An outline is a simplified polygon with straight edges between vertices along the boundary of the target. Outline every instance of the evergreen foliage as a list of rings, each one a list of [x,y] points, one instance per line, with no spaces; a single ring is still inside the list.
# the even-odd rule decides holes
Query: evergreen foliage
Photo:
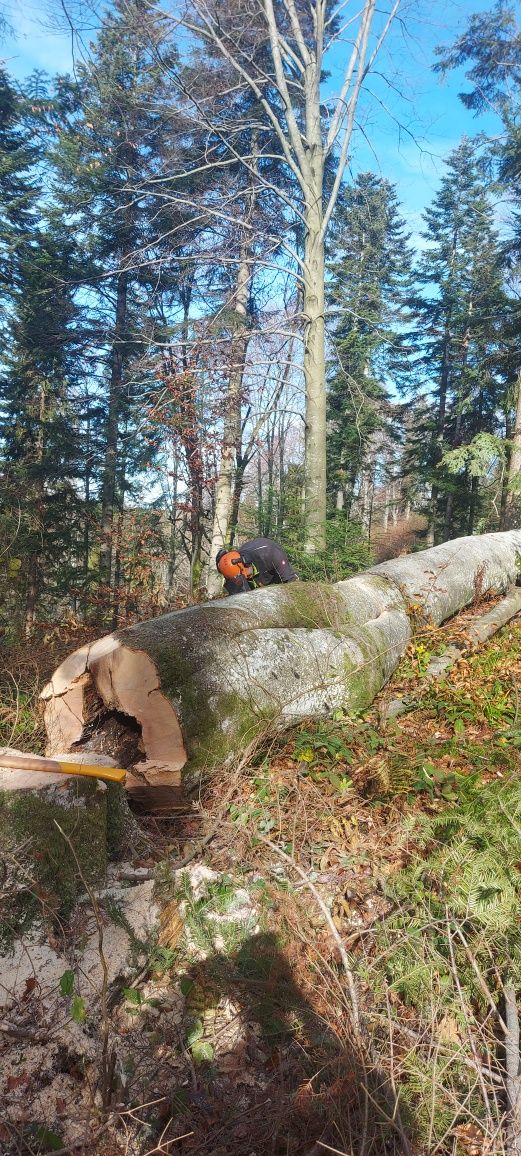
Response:
[[[432,395],[433,401],[427,405],[423,423],[415,429],[415,448],[423,441],[424,479],[431,486],[431,516],[435,539],[440,540],[474,531],[484,510],[478,472],[468,469],[468,456],[447,458],[446,453],[473,444],[476,437],[486,434],[492,437],[501,433],[500,418],[505,386],[503,356],[503,321],[509,307],[503,284],[503,256],[493,224],[493,210],[488,198],[486,171],[471,142],[465,139],[449,159],[447,172],[431,208],[425,214],[427,246],[419,264],[418,276],[422,294],[417,299],[417,310],[421,325],[418,346],[423,392]],[[457,461],[461,461],[461,473],[456,475]]]
[[[6,556],[11,593],[17,592],[16,604],[26,633],[31,632],[37,604],[46,592],[52,595],[49,610],[70,589],[75,568],[79,510],[74,484],[79,472],[78,426],[72,408],[72,389],[77,367],[76,310],[68,283],[72,247],[65,239],[50,232],[36,234],[18,250],[19,274],[9,328],[9,343],[0,380],[0,431],[5,465],[0,484],[6,521],[11,530],[16,526]]]
[[[30,143],[28,131],[24,121],[22,100],[17,96],[5,71],[0,68],[0,300],[10,297],[18,275],[17,248],[30,233],[33,223],[33,207],[36,196],[33,168],[36,161],[36,150]]]
[[[466,1040],[473,1040],[470,1055],[483,1055],[483,1023],[502,1014],[504,984],[511,983],[518,991],[521,981],[521,933],[519,928],[521,820],[521,790],[517,778],[484,783],[481,774],[460,783],[458,803],[433,814],[420,813],[409,817],[403,827],[403,844],[407,846],[408,866],[385,881],[385,892],[393,907],[375,933],[377,953],[384,970],[371,969],[371,984],[377,1001],[390,992],[393,1016],[402,1023],[413,1008],[418,1047],[408,1049],[402,1060],[401,1100],[413,1109],[418,1136],[440,1142],[447,1130],[472,1113],[477,1123],[490,1128],[490,1113],[497,1128],[502,1120],[497,1107],[485,1097],[472,1063],[466,1063]],[[437,1069],[433,1049],[443,1054],[442,1066]]]
[[[176,126],[165,70],[155,55],[154,46],[161,38],[161,19],[149,15],[147,6],[138,0],[131,5],[116,3],[102,23],[91,62],[79,66],[75,85],[64,79],[60,85],[60,104],[67,122],[51,154],[55,180],[56,211],[65,215],[82,241],[84,264],[78,286],[83,288],[85,321],[94,333],[99,384],[106,399],[101,437],[103,448],[98,490],[100,504],[101,536],[99,556],[100,577],[104,583],[118,585],[120,562],[114,540],[116,521],[133,481],[150,458],[151,445],[135,435],[141,419],[140,409],[150,387],[147,353],[155,334],[154,298],[158,285],[157,262],[164,261],[171,248],[163,239],[158,251],[158,239],[179,225],[170,207],[164,222],[163,201],[154,195],[154,181],[173,152]]]
[[[397,390],[407,372],[407,325],[410,320],[409,304],[412,274],[409,238],[399,214],[396,194],[389,182],[370,173],[362,173],[352,186],[347,187],[338,206],[329,246],[331,255],[329,295],[330,316],[336,320],[331,329],[332,358],[328,386],[330,503],[334,506],[342,494],[342,504],[349,512],[357,484],[377,435],[386,433],[392,440],[398,435],[389,401],[389,389]]]
[[[328,520],[325,547],[308,556],[301,550],[309,528],[303,513],[303,400],[301,390],[303,301],[292,280],[306,253],[305,195],[268,111],[287,130],[289,111],[281,97],[262,10],[220,7],[220,33],[234,53],[239,28],[241,58],[263,82],[256,92],[195,20],[190,39],[174,41],[170,19],[141,0],[115,0],[102,17],[89,54],[70,77],[35,74],[18,91],[3,69],[0,78],[0,295],[7,320],[1,379],[2,530],[8,546],[2,564],[11,621],[30,630],[30,617],[69,610],[114,624],[152,590],[154,606],[204,590],[222,448],[227,441],[231,502],[228,539],[263,532],[285,543],[303,577],[340,578],[383,554],[424,544],[423,515],[428,514],[434,539],[505,526],[508,494],[518,488],[519,307],[515,287],[519,261],[519,31],[515,11],[506,3],[473,17],[453,48],[441,51],[439,69],[467,65],[470,90],[463,99],[473,113],[493,101],[504,123],[504,136],[487,160],[465,139],[452,155],[438,195],[427,212],[424,248],[414,269],[412,247],[393,186],[383,177],[364,171],[342,186],[328,233],[326,318],[329,340],[327,440]],[[286,6],[274,5],[287,48],[284,63],[298,132],[304,132],[307,111],[298,93],[300,44]],[[493,167],[514,205],[507,248],[497,237],[490,197]],[[331,150],[324,159],[323,204],[333,189],[336,161]],[[310,11],[298,3],[296,12],[311,36]],[[328,37],[341,31],[331,4]],[[19,495],[28,497],[21,522]]]

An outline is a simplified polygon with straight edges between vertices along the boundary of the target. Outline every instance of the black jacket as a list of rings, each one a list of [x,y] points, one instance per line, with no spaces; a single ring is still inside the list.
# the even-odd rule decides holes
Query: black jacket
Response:
[[[272,540],[260,537],[244,543],[238,549],[245,564],[251,564],[254,570],[253,577],[249,580],[243,577],[225,579],[224,586],[228,593],[233,594],[247,591],[260,587],[289,582],[299,578],[290,563],[284,550]]]

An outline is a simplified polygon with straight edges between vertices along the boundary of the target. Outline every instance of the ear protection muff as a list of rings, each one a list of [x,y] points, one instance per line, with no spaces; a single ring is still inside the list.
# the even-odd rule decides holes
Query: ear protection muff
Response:
[[[216,557],[216,566],[221,575],[226,578],[236,578],[242,576],[244,568],[242,558],[238,550],[220,550]]]

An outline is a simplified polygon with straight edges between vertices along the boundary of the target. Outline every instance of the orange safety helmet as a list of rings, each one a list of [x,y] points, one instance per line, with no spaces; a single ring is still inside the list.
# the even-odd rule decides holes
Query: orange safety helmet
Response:
[[[241,555],[238,550],[220,550],[216,559],[216,567],[223,577],[232,579],[242,576],[244,572],[244,567]]]

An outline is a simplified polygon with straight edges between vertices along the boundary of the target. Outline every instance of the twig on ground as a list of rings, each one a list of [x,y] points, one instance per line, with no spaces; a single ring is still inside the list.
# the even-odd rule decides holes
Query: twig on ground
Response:
[[[110,1031],[110,1025],[108,1004],[109,970],[103,947],[104,930],[102,918],[97,899],[93,890],[87,881],[82,870],[75,848],[70,838],[63,830],[55,818],[53,821],[67,844],[76,864],[79,876],[92,905],[98,933],[98,952],[102,969],[102,985],[100,997],[102,1037],[101,1072],[101,1089],[103,1108],[109,1107],[113,1089],[116,1054],[114,1050],[109,1051]]]
[[[0,1032],[10,1036],[16,1039],[25,1040],[42,1044],[47,1043],[49,1038],[47,1034],[38,1033],[26,1028],[20,1027],[6,1023],[0,1023]]]
[[[153,1156],[157,1153],[158,1154],[166,1152],[162,1145],[163,1139],[168,1128],[172,1122],[172,1116],[165,1126],[157,1144],[152,1148],[143,1154],[143,1156]],[[175,1144],[182,1140],[190,1137],[194,1135],[193,1130],[180,1136],[171,1138],[166,1142],[167,1148],[171,1145]]]
[[[359,1035],[361,1029],[359,1003],[353,974],[349,959],[340,935],[334,923],[330,912],[316,888],[307,875],[291,856],[287,855],[282,849],[266,837],[255,831],[255,838],[259,840],[266,845],[296,872],[310,891],[320,909],[338,949],[347,980],[354,1024]]]
[[[453,936],[450,925],[449,909],[446,907],[447,932],[452,974],[457,993],[464,1022],[466,1022],[468,1013],[460,982],[454,953]],[[483,1076],[482,1069],[471,1029],[467,1022],[467,1035],[470,1045],[474,1062],[476,1074],[478,1075],[483,1101],[483,1105],[486,1107],[488,1103],[488,1096]]]
[[[483,976],[463,934],[460,927],[458,925],[455,929],[455,933],[460,940],[476,977],[481,990],[487,1001],[491,1010],[497,1017],[502,1030],[505,1036],[508,1036],[509,1030],[508,1026],[499,1011],[493,996],[485,981]]]
[[[506,1088],[509,1113],[508,1130],[508,1144],[510,1152],[521,1152],[521,1084],[519,1071],[520,1067],[520,1030],[515,989],[511,983],[504,984],[505,1014],[508,1032],[505,1036],[506,1077]]]

